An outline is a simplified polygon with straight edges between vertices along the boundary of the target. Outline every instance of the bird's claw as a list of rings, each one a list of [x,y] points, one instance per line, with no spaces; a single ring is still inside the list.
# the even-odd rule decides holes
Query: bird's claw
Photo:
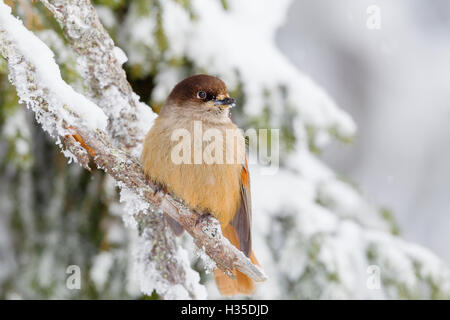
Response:
[[[209,213],[207,213],[200,215],[200,216],[197,220],[195,224],[196,227],[199,223],[202,223],[210,219],[213,216]]]
[[[165,195],[167,192],[166,188],[161,184],[157,183],[156,182],[155,187],[153,195],[156,196],[154,195],[158,194],[161,190]]]

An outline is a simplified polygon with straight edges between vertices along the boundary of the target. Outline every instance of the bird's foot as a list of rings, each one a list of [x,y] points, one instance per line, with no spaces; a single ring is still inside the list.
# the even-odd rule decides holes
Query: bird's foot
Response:
[[[200,215],[200,216],[197,220],[195,224],[195,226],[196,226],[201,223],[207,222],[209,219],[213,217],[211,213],[207,213]]]
[[[162,192],[165,194],[167,194],[167,190],[164,185],[163,185],[159,183],[155,183],[155,187],[153,195],[155,196],[157,193]]]

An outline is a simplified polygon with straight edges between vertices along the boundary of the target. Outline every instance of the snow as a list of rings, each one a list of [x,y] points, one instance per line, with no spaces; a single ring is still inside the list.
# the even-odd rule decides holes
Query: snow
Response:
[[[140,134],[137,138],[141,141],[143,141],[147,132],[153,125],[155,119],[156,119],[157,115],[149,106],[144,103],[139,101],[139,97],[134,93],[134,101],[138,101],[136,105],[137,107],[136,114],[137,112],[137,117],[135,125],[137,129]],[[143,145],[139,144],[131,151],[132,155],[139,159],[142,152]]]
[[[168,1],[161,2],[161,23],[168,40],[168,47],[163,56],[153,36],[157,27],[155,9],[142,16],[133,2],[119,31],[119,44],[127,53],[115,46],[114,55],[121,64],[128,59],[131,66],[139,66],[144,74],[156,66],[157,71],[152,99],[162,102],[175,83],[187,74],[172,61],[185,58],[193,64],[194,70],[206,70],[223,78],[232,90],[242,89],[245,99],[242,111],[246,117],[260,116],[266,106],[270,106],[271,113],[269,127],[280,128],[285,124],[283,118],[291,109],[295,111],[290,119],[296,140],[292,151],[281,153],[283,167],[274,174],[268,176],[262,165],[251,165],[253,221],[253,250],[269,278],[266,283],[258,284],[255,298],[290,298],[357,299],[450,297],[450,268],[427,249],[405,241],[390,232],[392,227],[375,206],[364,199],[364,195],[337,175],[312,152],[310,142],[317,148],[324,148],[335,134],[342,139],[351,137],[356,129],[351,117],[341,110],[323,89],[295,67],[276,47],[274,38],[277,28],[284,22],[291,0],[269,1],[264,7],[254,0],[246,1],[228,0],[229,10],[223,10],[219,1],[193,0],[191,6],[195,20],[179,3]],[[190,245],[181,238],[175,240],[179,246],[166,259],[173,259],[183,272],[184,278],[174,284],[160,269],[161,255],[155,253],[157,235],[152,228],[139,228],[134,214],[141,212],[163,220],[161,211],[153,212],[141,197],[119,183],[121,204],[108,206],[112,215],[121,215],[125,223],[135,235],[129,272],[128,291],[135,295],[141,292],[150,295],[155,290],[166,299],[205,299],[208,295],[198,273],[191,268],[191,260],[201,258],[207,273],[215,267],[214,262],[201,250],[185,250]],[[35,67],[36,82],[44,84],[47,92],[39,91],[29,96],[25,87],[28,75],[18,55],[9,58],[16,70],[15,82],[22,100],[33,106],[33,99],[43,95],[50,98],[52,111],[70,123],[72,111],[87,119],[91,128],[104,128],[107,118],[96,105],[74,91],[63,81],[51,51],[11,16],[9,8],[0,2],[0,29],[6,30],[0,37],[13,41],[15,45]],[[97,288],[102,288],[112,267],[114,256],[108,252],[102,252],[94,259],[90,275]],[[129,104],[116,87],[108,87],[102,103],[113,107],[107,112],[118,113]],[[151,126],[156,116],[146,104],[138,102],[138,134],[143,135]],[[374,266],[381,271],[381,289],[372,289],[367,286],[368,272]],[[53,256],[46,252],[40,266],[44,282],[49,282]],[[125,237],[116,226],[108,230],[107,237],[110,241],[123,242]],[[114,25],[114,17],[107,7],[99,11],[107,25]],[[6,131],[15,136],[20,120],[13,119]],[[37,116],[46,129],[55,129],[51,119]],[[113,198],[116,185],[111,179],[106,181],[110,193],[106,195]],[[42,37],[58,45],[54,34],[43,32]],[[80,28],[89,27],[75,17],[70,19]],[[130,152],[137,157],[141,153],[139,146]],[[85,60],[78,59],[81,70],[86,69]],[[208,289],[214,283],[209,275]],[[25,150],[19,141],[18,150]],[[23,212],[31,214],[30,207]]]
[[[38,82],[47,90],[51,100],[49,107],[54,112],[69,123],[72,123],[72,112],[78,115],[90,129],[106,129],[107,118],[101,109],[82,95],[74,91],[68,84],[63,81],[59,68],[54,59],[53,52],[40,40],[31,32],[24,27],[21,21],[11,15],[11,8],[2,2],[0,5],[0,29],[6,33],[6,37],[8,41],[12,41],[19,51],[34,68],[36,76]],[[19,93],[20,99],[29,105],[33,105],[32,97],[27,95],[25,90]],[[20,57],[9,57],[10,61],[20,60]]]
[[[0,31],[1,41],[9,42],[5,48],[11,73],[11,80],[15,86],[22,102],[35,111],[37,122],[52,135],[58,137],[67,134],[66,126],[82,122],[91,130],[106,129],[107,119],[105,114],[93,103],[66,84],[61,77],[59,68],[55,62],[53,53],[44,43],[27,30],[19,20],[10,15],[11,9],[1,2],[0,7]],[[141,243],[135,265],[140,278],[139,282],[143,293],[151,294],[153,289],[168,299],[203,298],[207,296],[205,290],[199,283],[200,278],[197,272],[191,270],[188,259],[181,249],[171,258],[177,261],[185,275],[185,280],[175,286],[168,282],[160,268],[159,261],[148,258],[154,245],[141,238]],[[137,221],[133,215],[139,212],[147,213],[149,206],[141,197],[119,183],[124,213],[123,218],[127,226],[137,230]],[[91,277],[99,289],[103,287],[108,277],[107,271],[111,266],[111,256],[106,253],[97,257],[91,270]],[[102,102],[110,106],[119,106],[109,112],[120,112],[129,105],[116,86],[110,86],[105,93],[105,98]],[[148,106],[138,102],[138,113],[143,117],[137,123],[138,129],[142,129],[138,134],[144,135],[152,123],[155,116]],[[69,20],[75,24],[77,28],[89,28],[85,23],[73,15]],[[116,47],[114,53],[121,64],[126,61],[126,55]],[[42,265],[52,265],[53,254],[42,260]],[[46,272],[43,281],[51,279],[50,268],[44,268]],[[45,105],[51,113],[43,112],[41,99],[44,99]],[[74,159],[70,152],[63,150],[64,154],[70,159]],[[83,66],[84,60],[79,58],[77,62]],[[144,228],[144,232],[150,232],[152,228]],[[62,144],[58,138],[56,144]],[[96,72],[102,72],[100,67]],[[139,101],[135,94],[133,98]]]
[[[275,174],[267,175],[262,165],[250,165],[252,191],[254,251],[270,280],[259,286],[255,298],[393,298],[409,296],[428,297],[434,283],[441,283],[438,295],[448,297],[448,267],[429,251],[414,244],[405,245],[401,239],[391,233],[393,224],[383,216],[375,205],[364,199],[365,195],[335,173],[312,152],[311,145],[320,150],[326,147],[335,136],[348,141],[356,133],[356,126],[351,117],[338,107],[324,90],[290,62],[276,46],[275,39],[277,28],[282,25],[292,2],[288,0],[270,0],[263,7],[257,0],[245,1],[229,0],[225,11],[219,1],[192,0],[188,10],[177,2],[167,1],[161,3],[162,26],[168,42],[163,54],[154,37],[145,36],[157,32],[155,10],[143,15],[133,4],[127,14],[125,23],[119,31],[119,43],[127,52],[130,64],[146,75],[152,68],[158,68],[152,98],[154,102],[163,102],[175,83],[192,73],[208,72],[223,79],[231,92],[241,91],[245,98],[243,105],[244,118],[260,117],[266,107],[270,108],[268,128],[281,128],[286,125],[285,117],[294,111],[288,122],[295,137],[295,145],[289,153],[281,149],[282,166]],[[368,270],[373,265],[380,266],[382,287],[379,291],[367,288]],[[185,58],[193,67],[189,72],[172,63]],[[412,279],[413,275],[429,270],[428,277]],[[412,255],[407,253],[410,249],[427,255]],[[398,269],[390,265],[388,261],[396,261]]]
[[[210,273],[217,267],[215,262],[207,255],[204,249],[204,247],[200,249],[197,247],[194,248],[194,249],[196,253],[197,257],[199,257],[203,263],[205,271],[207,274]]]
[[[177,256],[183,267],[184,267],[186,280],[185,278],[186,285],[189,290],[192,294],[193,298],[199,300],[203,300],[207,298],[207,292],[204,286],[200,284],[200,278],[199,273],[195,271],[191,268],[190,263],[191,259],[189,258],[188,253],[185,249],[180,246],[178,248]]]
[[[318,143],[324,144],[328,141],[329,131],[334,129],[340,137],[351,137],[355,131],[355,125],[351,118],[339,109],[322,88],[313,83],[309,78],[297,70],[278,49],[275,44],[275,31],[283,23],[285,15],[291,1],[270,1],[264,6],[259,5],[257,0],[248,1],[244,6],[241,1],[228,0],[229,9],[225,11],[219,1],[198,0],[190,2],[196,19],[191,19],[188,12],[178,3],[171,1],[162,2],[163,28],[169,40],[169,46],[162,61],[153,99],[160,102],[167,96],[173,85],[172,77],[164,78],[166,74],[173,74],[173,67],[165,64],[169,57],[176,59],[185,56],[195,64],[197,70],[207,70],[212,74],[219,75],[227,84],[230,90],[234,90],[241,84],[246,98],[244,108],[249,116],[259,115],[265,106],[270,105],[272,114],[271,123],[273,128],[279,125],[285,109],[294,106],[306,124],[315,128],[320,132]],[[127,51],[133,53],[129,55],[130,64],[138,65],[146,70],[151,59],[148,55],[159,55],[152,37],[143,36],[155,31],[154,18],[150,15],[129,14],[126,25],[133,24],[121,30],[121,42]],[[184,76],[179,74],[177,81]]]
[[[270,277],[266,283],[259,285],[256,298],[273,298],[272,292],[280,292],[283,298],[366,299],[418,297],[439,284],[441,297],[450,296],[450,276],[448,266],[428,250],[417,245],[406,242],[397,236],[389,234],[389,225],[356,192],[332,176],[320,182],[328,192],[329,197],[333,199],[329,207],[324,207],[322,203],[314,201],[301,186],[307,184],[302,176],[294,175],[283,169],[275,176],[268,177],[258,174],[257,168],[250,168],[252,181],[252,201],[254,217],[254,246],[256,255]],[[381,269],[381,287],[378,291],[367,287],[368,268],[373,265]],[[283,286],[286,280],[291,284],[288,292]]]
[[[149,72],[151,68],[147,61],[149,60],[148,53],[148,48],[156,47],[156,43],[155,38],[149,35],[156,26],[156,17],[152,15],[148,16],[142,16],[137,13],[137,8],[132,6],[130,9],[135,14],[126,17],[122,27],[124,31],[119,32],[119,40],[122,40],[121,43],[128,43],[132,42],[138,44],[132,48],[129,46],[121,46],[127,53],[129,61],[134,64],[138,64],[142,66],[144,72]]]
[[[29,153],[29,147],[28,142],[23,139],[20,138],[16,140],[15,148],[16,146],[16,152],[20,155],[25,155]]]
[[[120,183],[118,183],[120,190],[120,198],[122,217],[126,226],[141,233],[139,237],[133,241],[133,261],[131,267],[131,280],[138,284],[140,292],[151,296],[154,289],[165,299],[206,299],[207,295],[205,287],[199,283],[200,279],[198,272],[192,270],[188,256],[187,251],[180,246],[177,247],[177,251],[172,254],[165,252],[163,257],[159,257],[157,253],[160,249],[156,233],[160,230],[153,230],[151,225],[139,228],[135,215],[136,213],[157,215],[157,219],[164,219],[162,212],[150,210],[148,203],[141,199],[142,197],[131,191]],[[184,281],[181,283],[174,284],[169,281],[165,270],[161,270],[162,260],[170,261],[170,259],[175,260],[184,274]],[[167,230],[168,232],[167,237],[172,237],[171,231]]]
[[[92,266],[90,270],[90,277],[95,284],[97,288],[101,290],[103,289],[109,277],[109,272],[113,264],[113,256],[111,252],[102,252],[96,256],[93,261]]]
[[[144,212],[149,208],[149,204],[134,192],[126,187],[122,183],[118,183],[120,190],[120,202],[123,204],[124,214],[122,217],[126,226],[137,230],[137,222],[133,215],[139,212]]]
[[[203,285],[199,284],[200,278],[199,274],[190,268],[190,260],[185,249],[178,247],[177,251],[173,257],[181,266],[185,272],[184,277],[184,285],[171,283],[164,274],[165,271],[161,272],[157,269],[157,264],[155,259],[148,259],[152,256],[153,244],[149,242],[143,237],[139,237],[136,242],[133,251],[135,261],[132,266],[132,274],[136,279],[142,293],[149,295],[155,290],[167,300],[200,299],[206,299],[207,295],[206,289]]]
[[[126,55],[122,49],[116,46],[115,46],[113,50],[113,52],[116,58],[120,65],[123,65],[126,61],[127,63],[128,59]]]
[[[29,128],[23,124],[27,122],[26,121],[25,113],[21,108],[8,118],[8,119],[3,128],[2,133],[7,139],[14,140],[15,144],[15,150],[18,155],[25,156],[29,153],[30,149],[29,143],[30,135]]]
[[[103,25],[107,28],[113,28],[116,23],[117,22],[113,12],[112,13],[111,9],[106,6],[100,5],[96,5],[98,6],[95,6],[96,11]]]

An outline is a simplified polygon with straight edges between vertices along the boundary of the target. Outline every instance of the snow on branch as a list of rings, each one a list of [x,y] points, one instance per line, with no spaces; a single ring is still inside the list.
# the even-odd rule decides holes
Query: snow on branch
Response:
[[[145,134],[144,130],[152,123],[154,116],[149,107],[139,101],[139,97],[133,93],[132,89],[126,78],[126,74],[122,68],[122,63],[127,59],[121,49],[115,46],[113,41],[102,25],[94,8],[89,0],[43,0],[42,2],[52,13],[60,25],[66,38],[78,57],[77,63],[86,84],[90,91],[91,97],[107,115],[109,120],[108,130],[114,142],[120,147],[132,152],[137,151]],[[146,127],[140,126],[147,118]]]
[[[235,267],[256,281],[262,281],[267,278],[262,271],[222,236],[217,220],[210,218],[197,223],[200,214],[188,208],[179,200],[169,194],[155,192],[156,188],[145,177],[139,162],[124,148],[117,148],[105,132],[106,117],[103,111],[95,104],[76,92],[62,80],[58,67],[54,61],[51,50],[23,26],[21,22],[13,17],[9,7],[0,1],[0,52],[8,61],[10,80],[15,87],[21,101],[34,111],[38,122],[49,134],[55,138],[61,147],[63,141],[66,148],[63,152],[67,156],[81,163],[84,167],[88,167],[89,156],[91,156],[98,167],[104,170],[114,178],[123,191],[130,191],[141,203],[136,205],[139,209],[136,218],[139,228],[145,228],[146,217],[158,217],[157,221],[162,220],[161,210],[180,223],[188,233],[192,235],[198,247],[204,250],[223,272],[230,274]],[[162,274],[158,279],[164,282],[165,288],[155,288],[164,298],[196,298],[204,296],[201,291],[203,287],[198,284],[198,280],[193,274],[185,260],[180,261],[178,256],[166,259],[164,253],[158,252],[167,262],[167,268],[158,271]],[[174,241],[170,237],[164,241]],[[167,279],[172,286],[168,287]],[[152,251],[147,254],[156,254]]]

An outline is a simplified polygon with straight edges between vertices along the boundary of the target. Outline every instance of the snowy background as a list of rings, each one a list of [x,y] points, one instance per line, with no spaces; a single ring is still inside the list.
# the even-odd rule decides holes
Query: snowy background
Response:
[[[270,280],[258,287],[255,298],[318,299],[450,299],[450,277],[447,227],[450,222],[446,213],[450,171],[447,167],[445,123],[449,116],[448,63],[450,44],[445,31],[449,25],[450,8],[447,2],[403,1],[338,1],[240,0],[151,1],[94,1],[102,22],[118,47],[114,53],[124,68],[133,89],[149,107],[139,104],[152,119],[175,83],[194,73],[211,73],[224,79],[238,104],[232,116],[241,128],[280,128],[280,170],[270,175],[264,169],[264,162],[250,167],[253,209],[254,251]],[[27,104],[28,77],[8,79],[8,73],[23,68],[19,57],[7,61],[0,58],[0,201],[0,298],[158,298],[168,288],[157,281],[159,272],[152,266],[152,256],[146,255],[145,239],[132,227],[122,224],[131,214],[132,203],[120,203],[116,182],[98,169],[91,174],[75,164],[69,164],[27,110],[19,103],[15,91]],[[93,95],[86,80],[86,63],[68,45],[60,27],[41,3],[21,1],[10,14],[8,7],[0,1],[0,45],[4,56],[8,46],[21,48],[25,57],[36,66],[32,70],[42,77],[40,85],[47,85],[58,94],[61,87],[73,94],[64,82],[100,106],[111,102]],[[196,275],[189,277],[198,289],[192,298],[205,297],[204,285],[210,298],[220,297],[188,235],[181,237],[175,260],[185,261],[188,255]],[[82,286],[74,291],[66,286],[68,265],[80,266]],[[367,8],[372,5],[380,10],[380,30],[367,28]],[[46,54],[28,55],[32,50],[25,50],[31,42]],[[86,29],[86,23],[73,17],[74,31]],[[54,97],[53,108],[58,109],[68,97]],[[171,298],[186,298],[186,290],[177,288]],[[14,21],[13,15],[21,18],[31,34]],[[121,193],[123,199],[134,199],[126,190]],[[53,51],[58,69],[45,45]],[[101,116],[85,120],[102,122]],[[50,65],[52,73],[40,72]]]
[[[351,114],[358,126],[358,132],[354,144],[347,146],[335,143],[326,148],[322,157],[330,166],[356,183],[368,199],[392,210],[405,238],[425,245],[450,262],[450,196],[450,136],[448,123],[450,119],[450,49],[450,2],[443,0],[429,2],[417,0],[399,1],[331,1],[327,0],[309,1],[296,0],[292,5],[285,24],[277,33],[277,43],[294,64],[325,88],[340,106]],[[371,5],[378,5],[381,10],[381,30],[366,29],[366,10]]]

